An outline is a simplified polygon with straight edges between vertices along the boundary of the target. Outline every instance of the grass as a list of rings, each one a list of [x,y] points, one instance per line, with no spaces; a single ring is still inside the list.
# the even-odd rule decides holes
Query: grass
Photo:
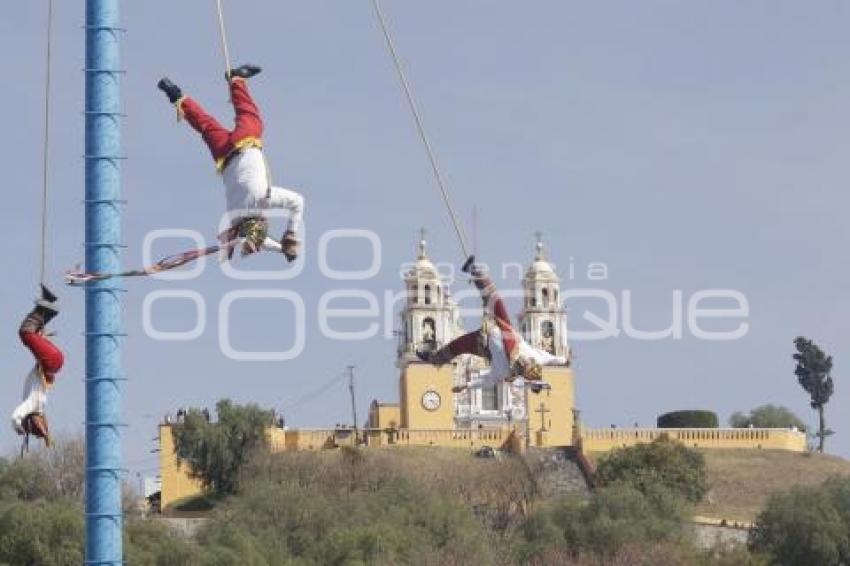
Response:
[[[748,523],[753,521],[771,494],[788,490],[795,486],[817,485],[832,476],[850,476],[850,461],[834,456],[781,451],[728,449],[724,450],[704,450],[709,475],[710,491],[706,500],[695,509],[698,516],[735,523]],[[390,461],[394,469],[403,470],[405,476],[440,490],[466,492],[472,500],[478,498],[471,493],[481,480],[498,485],[509,477],[511,472],[493,460],[473,458],[470,451],[453,448],[406,447],[400,448],[377,449],[367,452],[373,462]],[[169,509],[171,516],[203,516],[218,503],[214,497],[199,496],[178,502]],[[338,451],[323,451],[316,453],[318,466],[339,464],[342,453]],[[595,463],[602,454],[588,454]]]
[[[836,456],[768,450],[704,450],[711,488],[706,500],[696,508],[698,515],[731,521],[752,522],[770,495],[790,489],[795,486],[816,485],[833,476],[850,476],[850,462]]]

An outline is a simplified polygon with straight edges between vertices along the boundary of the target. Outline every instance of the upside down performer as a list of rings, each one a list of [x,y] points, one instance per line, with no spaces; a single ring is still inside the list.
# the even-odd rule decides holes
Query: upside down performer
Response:
[[[246,64],[230,70],[226,75],[235,112],[235,126],[233,130],[226,129],[213,117],[206,113],[194,99],[183,95],[182,90],[168,78],[160,79],[158,87],[178,109],[178,113],[202,136],[210,151],[226,188],[226,205],[231,224],[231,234],[236,234],[244,240],[243,253],[252,253],[261,249],[282,252],[289,262],[295,260],[298,254],[298,233],[303,217],[304,199],[298,192],[271,185],[269,173],[262,150],[263,123],[259,109],[249,93],[246,81],[261,72],[260,67]],[[267,236],[268,224],[261,211],[268,209],[286,209],[289,214],[287,227],[279,242]]]
[[[24,437],[24,447],[28,446],[29,435],[43,439],[48,448],[51,443],[47,419],[45,411],[47,402],[47,392],[54,383],[56,374],[61,370],[64,360],[63,354],[47,337],[45,327],[58,313],[57,297],[42,285],[42,294],[40,299],[36,300],[36,307],[24,318],[19,330],[20,339],[35,357],[36,363],[25,380],[23,395],[23,402],[16,407],[12,415],[12,424],[15,431]]]
[[[542,381],[542,365],[567,365],[567,359],[533,347],[525,341],[511,323],[507,309],[492,280],[475,261],[472,255],[461,269],[471,275],[474,283],[481,293],[484,311],[483,323],[480,329],[461,336],[434,352],[417,352],[418,357],[424,361],[436,365],[442,365],[463,354],[473,354],[490,360],[490,367],[482,371],[477,379],[453,388],[453,392],[460,392],[468,388],[478,388],[494,385],[505,381],[530,387],[536,393],[551,386]]]

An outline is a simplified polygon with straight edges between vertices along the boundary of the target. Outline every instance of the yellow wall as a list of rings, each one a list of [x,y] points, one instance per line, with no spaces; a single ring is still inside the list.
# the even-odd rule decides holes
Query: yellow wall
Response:
[[[401,425],[401,407],[397,404],[380,403],[374,400],[370,408],[368,428],[375,429],[384,429],[389,428],[398,429]]]
[[[202,493],[203,489],[200,481],[190,478],[186,464],[181,465],[178,469],[178,465],[171,425],[159,425],[159,435],[161,490],[161,507],[164,511],[168,506],[181,499]]]
[[[401,428],[410,429],[445,430],[454,428],[454,406],[452,389],[454,377],[454,367],[450,364],[437,368],[429,364],[415,363],[410,363],[402,371],[400,379]],[[423,407],[422,400],[423,395],[428,389],[432,389],[440,395],[441,401],[440,407],[434,411],[427,410]]]
[[[314,450],[333,447],[334,430],[330,429],[313,430],[303,429],[296,429],[285,431],[285,450]]]
[[[285,429],[274,426],[267,429],[266,436],[269,448],[272,453],[283,452],[286,448],[286,438],[287,432]]]
[[[572,446],[574,442],[574,424],[575,390],[574,373],[569,367],[544,367],[543,379],[551,385],[551,389],[541,391],[538,395],[528,390],[528,413],[530,420],[530,426],[531,440],[534,445],[546,447],[559,446]],[[544,409],[549,412],[541,413],[539,409]]]
[[[679,441],[690,447],[703,448],[727,448],[774,449],[803,452],[807,449],[806,434],[788,429],[586,429],[582,428],[582,447],[585,452],[606,452],[615,448],[650,442],[663,436]]]

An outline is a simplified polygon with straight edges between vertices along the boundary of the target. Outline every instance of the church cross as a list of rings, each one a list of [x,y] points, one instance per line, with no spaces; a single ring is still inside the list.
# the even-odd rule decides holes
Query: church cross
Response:
[[[541,418],[541,431],[547,431],[545,423],[545,418],[547,413],[552,412],[546,407],[545,403],[541,403],[541,405],[534,411],[540,414]]]

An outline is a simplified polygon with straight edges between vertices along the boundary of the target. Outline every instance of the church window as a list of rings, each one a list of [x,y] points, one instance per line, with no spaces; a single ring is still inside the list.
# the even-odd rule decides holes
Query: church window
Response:
[[[482,403],[482,410],[490,411],[494,411],[498,410],[498,394],[499,386],[497,383],[496,385],[484,387],[481,389]]]
[[[549,306],[549,294],[548,289],[544,288],[542,291],[542,306],[545,308]]]
[[[422,342],[427,345],[434,347],[436,344],[436,327],[434,319],[430,317],[428,317],[423,320],[422,325]]]
[[[541,336],[540,343],[541,348],[554,356],[556,352],[555,343],[555,330],[553,322],[548,320],[541,323],[540,332]]]
[[[426,305],[430,305],[432,301],[431,292],[431,286],[427,284],[424,287],[424,304]]]

